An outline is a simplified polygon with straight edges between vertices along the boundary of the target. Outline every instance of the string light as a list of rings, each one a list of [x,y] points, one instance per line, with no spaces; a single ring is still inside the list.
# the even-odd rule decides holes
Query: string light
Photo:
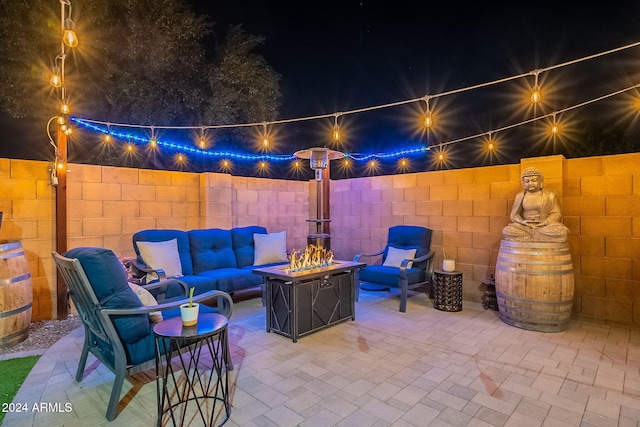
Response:
[[[433,124],[433,119],[429,103],[429,96],[425,96],[424,100],[426,104],[426,109],[424,119],[424,127],[428,129],[429,127],[430,129]]]
[[[200,149],[205,149],[207,146],[207,140],[205,132],[206,132],[204,127],[203,129],[202,127],[200,136],[198,140],[198,145]]]
[[[78,38],[76,32],[76,28],[75,24],[71,18],[71,12],[72,8],[70,0],[60,0],[61,5],[64,10],[64,5],[68,6],[68,15],[64,22],[63,30],[63,34],[62,38],[64,43],[71,48],[77,47],[78,43]]]
[[[530,98],[531,102],[535,104],[541,101],[541,94],[540,87],[538,83],[538,78],[540,71],[538,70],[534,70],[536,71],[533,71],[535,77],[535,81]]]
[[[55,88],[58,88],[62,86],[62,79],[60,69],[58,66],[54,66],[50,80],[50,84]]]
[[[157,144],[157,139],[155,135],[155,128],[153,127],[151,127],[151,137],[149,140],[149,141],[151,148],[157,148],[158,142]]]
[[[262,150],[266,150],[268,149],[270,144],[268,131],[267,128],[267,124],[263,122],[263,130],[261,135],[262,141]]]
[[[340,128],[338,124],[338,117],[341,115],[339,114],[340,113],[336,114],[334,119],[333,136],[333,141],[336,143],[340,142],[341,138]]]

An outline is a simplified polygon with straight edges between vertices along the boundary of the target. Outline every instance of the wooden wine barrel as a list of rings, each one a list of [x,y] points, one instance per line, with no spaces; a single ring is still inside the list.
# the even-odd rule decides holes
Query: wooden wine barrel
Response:
[[[568,242],[558,243],[522,242],[502,240],[496,266],[495,281],[500,320],[510,325],[529,330],[545,332],[555,332],[567,330],[571,313],[574,293],[574,281],[573,266]]]
[[[22,244],[18,241],[0,242],[0,347],[7,347],[19,343],[28,337],[29,327],[31,320],[33,295],[32,290],[31,277]]]

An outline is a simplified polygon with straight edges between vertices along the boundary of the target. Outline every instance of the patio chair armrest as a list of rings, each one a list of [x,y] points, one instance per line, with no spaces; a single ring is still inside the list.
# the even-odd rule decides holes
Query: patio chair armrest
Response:
[[[426,254],[417,258],[409,259],[404,259],[401,264],[400,269],[400,276],[406,278],[406,273],[407,267],[409,262],[421,262],[429,260],[427,267],[426,265],[426,270],[433,270],[433,259],[435,255],[435,251],[431,250]],[[427,279],[430,280],[428,276]]]
[[[162,269],[154,269],[150,267],[145,264],[140,262],[136,259],[131,260],[131,264],[132,270],[140,276],[147,274],[156,274],[161,282],[162,281],[167,279],[166,272]]]
[[[353,260],[354,262],[358,262],[359,261],[361,257],[370,257],[382,255],[384,253],[384,250],[374,253],[370,254],[356,254]]]
[[[101,313],[109,317],[116,316],[142,314],[148,313],[156,311],[160,311],[177,308],[182,304],[189,302],[189,298],[182,298],[180,299],[171,301],[152,306],[146,306],[129,308],[115,309],[104,309],[100,310]],[[208,301],[216,297],[219,311],[228,318],[231,316],[233,308],[233,301],[227,293],[217,290],[213,290],[193,297],[193,302],[207,304],[203,301]]]

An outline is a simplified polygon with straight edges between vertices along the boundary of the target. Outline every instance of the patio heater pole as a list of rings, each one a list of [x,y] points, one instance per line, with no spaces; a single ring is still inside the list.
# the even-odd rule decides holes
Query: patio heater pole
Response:
[[[322,170],[323,177],[320,183],[322,187],[322,201],[321,199],[322,207],[322,215],[317,218],[326,219],[330,218],[330,175],[330,168],[328,167]],[[321,223],[322,227],[321,233],[330,234],[330,222],[326,221]]]
[[[58,157],[55,167],[57,167],[56,206],[56,251],[63,255],[67,250],[67,136],[58,125],[57,145]],[[61,275],[57,273],[57,320],[65,320],[68,316],[68,304],[67,287]]]

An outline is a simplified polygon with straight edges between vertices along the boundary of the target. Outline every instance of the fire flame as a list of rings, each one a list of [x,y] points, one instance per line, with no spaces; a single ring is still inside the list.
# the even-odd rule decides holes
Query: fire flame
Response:
[[[295,249],[291,254],[289,267],[285,271],[290,272],[294,272],[311,269],[324,267],[333,265],[334,254],[325,248],[311,244],[309,244],[302,253]]]

